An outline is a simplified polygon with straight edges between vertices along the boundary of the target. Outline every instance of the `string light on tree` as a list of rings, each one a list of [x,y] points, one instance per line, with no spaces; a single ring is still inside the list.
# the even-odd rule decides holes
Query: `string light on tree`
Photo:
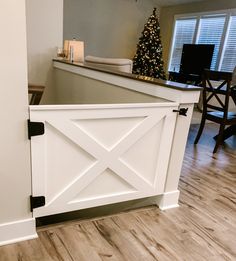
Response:
[[[160,36],[160,27],[158,19],[156,12],[156,8],[154,8],[153,13],[149,18],[147,22],[144,26],[144,29],[138,43],[136,53],[133,59],[133,73],[135,74],[157,78],[166,79],[165,73],[163,67],[164,63],[162,57],[162,46]]]

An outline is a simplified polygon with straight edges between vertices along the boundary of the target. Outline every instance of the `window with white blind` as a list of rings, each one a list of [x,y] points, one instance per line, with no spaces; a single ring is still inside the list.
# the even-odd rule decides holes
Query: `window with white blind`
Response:
[[[182,53],[183,43],[187,44],[191,44],[193,41],[194,34],[196,25],[196,18],[192,18],[194,19],[187,19],[181,20],[181,19],[176,21],[174,38],[173,49],[172,57],[170,65],[170,71],[179,71],[180,66],[180,62]]]
[[[226,71],[233,71],[233,70],[236,65],[236,15],[232,16],[231,16],[229,24],[228,32],[226,38],[225,44],[223,52],[222,63],[220,67],[221,70]]]
[[[169,64],[169,71],[179,71],[183,44],[214,44],[215,46],[212,60],[211,69],[216,70],[228,71],[232,72],[236,64],[236,17],[235,10],[233,14],[232,10],[216,13],[208,13],[194,14],[194,16],[178,16],[175,21],[175,27],[173,37],[172,46]]]
[[[200,19],[199,30],[197,41],[198,44],[214,44],[214,51],[212,59],[211,68],[212,70],[216,70],[217,66],[218,59],[220,46],[223,33],[226,16],[220,16],[218,17],[204,17]]]

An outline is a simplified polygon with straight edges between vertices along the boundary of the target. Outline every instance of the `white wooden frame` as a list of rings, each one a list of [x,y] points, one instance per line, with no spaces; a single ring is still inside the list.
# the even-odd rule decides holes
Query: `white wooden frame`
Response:
[[[60,133],[66,132],[70,136],[69,139],[85,148],[89,150],[93,158],[100,159],[101,164],[96,166],[102,171],[106,167],[103,164],[108,162],[108,157],[111,161],[110,164],[117,169],[119,168],[125,170],[118,173],[122,179],[137,190],[130,193],[127,191],[119,191],[112,196],[108,197],[99,196],[85,199],[86,200],[78,199],[74,192],[56,203],[62,193],[67,190],[68,186],[55,194],[46,198],[46,206],[34,209],[33,215],[35,217],[96,206],[156,195],[156,202],[160,209],[168,209],[178,206],[178,200],[179,196],[178,183],[182,165],[187,137],[192,115],[194,102],[199,100],[200,89],[192,86],[178,84],[172,87],[173,83],[167,83],[171,87],[166,87],[147,81],[139,81],[130,77],[124,77],[119,74],[114,74],[99,70],[95,70],[79,64],[64,63],[56,60],[54,64],[57,87],[57,92],[60,92],[62,82],[60,77],[57,82],[57,77],[65,71],[68,78],[74,77],[69,86],[65,80],[63,88],[73,88],[75,93],[79,84],[82,76],[84,85],[88,80],[88,86],[92,86],[90,80],[100,83],[109,83],[111,88],[121,87],[125,89],[158,97],[157,102],[149,103],[104,104],[82,105],[52,105],[30,106],[31,121],[42,121],[47,124],[50,125]],[[115,111],[121,113],[119,117],[145,117],[144,122],[148,123],[146,127],[138,124],[133,130],[144,132],[148,130],[154,122],[152,110],[161,110],[165,109],[164,126],[168,125],[173,127],[164,128],[165,133],[161,142],[165,144],[163,152],[164,158],[160,157],[155,163],[162,169],[153,183],[143,181],[139,174],[131,169],[127,168],[127,164],[120,164],[120,154],[107,153],[112,149],[121,152],[124,145],[119,145],[126,136],[130,136],[132,142],[127,142],[131,145],[135,138],[128,132],[122,136],[120,140],[116,142],[116,146],[111,148],[104,146],[98,139],[94,141],[84,135],[91,136],[81,124],[77,125],[80,135],[86,139],[84,141],[75,137],[76,128],[71,126],[71,120],[77,120],[113,117]],[[37,144],[37,149],[32,151],[32,167],[40,169],[40,171],[33,171],[33,195],[38,196],[45,195],[45,182],[42,182],[42,173],[46,174],[46,168],[43,167],[47,161],[47,157],[42,157],[46,152],[45,146],[46,136],[39,136],[37,137],[32,137],[32,148]],[[173,112],[174,107],[175,109],[188,108],[187,116],[180,116],[175,112]],[[170,102],[160,102],[160,98],[168,99]],[[90,181],[96,177],[95,170],[92,174]],[[114,160],[114,154],[119,158],[115,164]],[[69,182],[69,186],[76,182],[76,177],[73,182]],[[63,120],[64,124],[57,121],[59,118]],[[91,148],[96,148],[96,152],[91,152]],[[41,162],[33,160],[41,157]],[[130,176],[124,174],[127,170]],[[64,116],[69,112],[70,116]],[[68,133],[68,129],[71,129],[71,133]],[[74,76],[79,75],[78,79]],[[155,115],[159,114],[155,111]],[[139,184],[143,183],[143,187]]]
[[[32,162],[33,196],[46,196],[46,206],[34,209],[33,214],[36,217],[48,215],[102,205],[163,194],[174,132],[175,126],[175,122],[177,114],[172,111],[178,108],[178,103],[171,103],[99,105],[80,105],[70,106],[66,105],[56,106],[30,106],[30,115],[31,121],[44,121],[46,128],[44,136],[31,137]],[[85,170],[73,176],[62,188],[58,189],[54,195],[50,195],[50,191],[57,187],[58,180],[63,179],[61,175],[55,172],[56,165],[51,166],[46,162],[54,159],[57,155],[57,151],[52,148],[53,156],[46,152],[50,150],[49,139],[55,138],[52,134],[49,138],[47,126],[52,127],[87,153],[92,156],[95,160],[88,165]],[[123,120],[127,120],[138,119],[139,122],[125,131],[112,147],[107,147],[100,141],[99,137],[94,137],[90,132],[83,128],[83,124],[79,123],[88,120],[92,121],[92,129],[103,119],[109,119],[111,122],[103,126],[105,132],[107,128],[111,128],[116,119]],[[145,173],[136,170],[138,169],[135,162],[140,163],[143,157],[137,157],[137,150],[143,155],[142,150],[147,150],[151,143],[155,143],[155,138],[159,139],[159,144],[151,155],[153,158],[148,162],[156,166],[153,173],[146,173],[153,176],[152,182],[146,178]],[[136,161],[132,160],[131,166],[122,156],[138,142],[142,141],[145,137],[148,138],[148,143],[144,141],[142,147],[139,146],[132,152]],[[103,182],[99,181],[97,185],[83,198],[78,198],[77,194],[84,190],[96,181],[106,169],[112,170],[102,178]],[[155,134],[151,141],[146,135],[161,122],[162,125],[155,130]],[[119,185],[121,180],[130,186],[129,190],[124,190],[123,184]],[[54,182],[48,182],[52,173],[57,177]],[[110,191],[109,185],[113,185],[115,189],[114,193]],[[67,153],[66,148],[62,146],[59,148]],[[60,164],[61,157],[55,164]],[[101,189],[105,194],[99,194]],[[68,172],[70,172],[70,164],[68,166]],[[62,175],[67,175],[64,171]],[[106,193],[107,188],[110,193]]]

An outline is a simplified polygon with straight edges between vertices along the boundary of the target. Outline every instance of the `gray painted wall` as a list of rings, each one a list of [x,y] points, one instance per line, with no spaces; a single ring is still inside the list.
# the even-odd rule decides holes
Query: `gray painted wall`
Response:
[[[25,0],[26,4],[27,38],[28,72],[28,82],[35,84],[42,85],[46,86],[41,103],[45,104],[54,103],[54,89],[53,76],[52,59],[56,57],[57,47],[62,47],[63,37],[63,0]]]
[[[104,57],[123,58],[133,58],[138,40],[145,24],[148,18],[152,13],[153,7],[157,7],[154,0],[138,0],[136,3],[136,0],[64,0],[64,39],[71,39],[74,37],[85,42],[85,55],[92,55]]]

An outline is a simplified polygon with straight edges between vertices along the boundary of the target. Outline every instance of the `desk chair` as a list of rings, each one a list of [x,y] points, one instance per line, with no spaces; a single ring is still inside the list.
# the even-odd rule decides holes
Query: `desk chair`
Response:
[[[226,72],[213,71],[205,69],[203,75],[203,79],[202,83],[203,87],[203,107],[201,123],[194,144],[197,144],[200,138],[205,125],[205,121],[208,120],[219,124],[220,126],[218,135],[216,137],[216,143],[213,152],[215,154],[219,146],[224,140],[224,132],[227,125],[236,125],[236,114],[228,111],[229,107],[229,99],[231,95],[231,89],[232,73]],[[211,81],[219,81],[219,85],[213,87]],[[215,105],[210,104],[213,99],[217,100],[217,104]],[[223,99],[218,96],[223,94]]]
[[[28,94],[31,94],[30,105],[39,105],[41,99],[45,88],[44,86],[29,84],[28,87]]]

